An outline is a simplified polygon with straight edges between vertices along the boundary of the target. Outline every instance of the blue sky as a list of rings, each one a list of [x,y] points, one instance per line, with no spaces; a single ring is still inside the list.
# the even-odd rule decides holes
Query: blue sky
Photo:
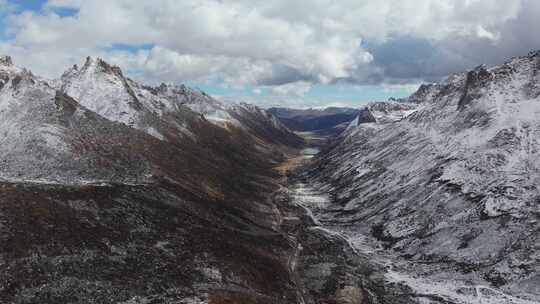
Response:
[[[315,85],[301,98],[297,96],[293,97],[287,96],[274,96],[274,101],[270,102],[268,106],[278,106],[287,101],[284,99],[292,99],[292,103],[294,107],[313,107],[336,106],[360,106],[368,102],[373,101],[387,100],[389,98],[394,97],[398,98],[408,96],[417,89],[417,85],[413,84],[408,86],[385,87],[374,85],[351,86],[343,85],[320,85]],[[271,89],[265,88],[260,89],[261,93],[257,94],[252,92],[257,88],[253,86],[237,87],[225,87],[201,84],[189,82],[187,84],[191,86],[207,92],[215,96],[221,96],[229,100],[233,100],[239,96],[243,97],[250,102],[252,99],[263,98],[271,96]],[[244,97],[249,95],[251,98]]]
[[[9,2],[17,12],[29,11],[40,12],[44,9],[47,3],[47,0],[10,0],[6,1]],[[57,14],[61,16],[71,16],[75,15],[79,10],[75,8],[65,7],[53,7],[51,8],[46,8],[53,10]]]
[[[530,30],[540,17],[540,0],[508,0],[494,5],[494,0],[418,0],[341,1],[325,0],[309,2],[301,0],[279,0],[259,2],[248,0],[186,0],[178,1],[156,0],[36,0],[24,1],[0,0],[0,53],[11,55],[16,63],[46,77],[57,77],[70,65],[81,63],[86,56],[97,56],[119,66],[130,76],[146,83],[182,83],[202,89],[219,98],[251,102],[265,106],[321,107],[332,105],[360,106],[366,102],[410,95],[421,83],[437,81],[452,73],[465,71],[480,64],[495,64],[540,47],[540,37]]]

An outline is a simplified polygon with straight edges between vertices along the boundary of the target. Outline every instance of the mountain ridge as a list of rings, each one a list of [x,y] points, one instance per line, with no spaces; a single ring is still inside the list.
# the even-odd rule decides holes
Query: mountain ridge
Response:
[[[347,108],[331,107],[323,109],[300,109],[278,108],[269,108],[268,111],[280,119],[286,126],[295,131],[302,132],[313,132],[327,130],[334,128],[338,129],[333,133],[338,133],[342,130],[343,125],[353,120],[360,111],[359,109]]]
[[[534,231],[539,231],[537,182],[540,170],[538,159],[540,122],[537,117],[540,112],[540,52],[532,52],[528,55],[515,58],[503,64],[489,68],[481,66],[464,73],[452,75],[440,83],[421,86],[417,92],[395,104],[411,104],[414,109],[398,119],[381,120],[352,124],[341,142],[325,155],[321,156],[304,177],[332,194],[334,202],[320,212],[326,221],[350,234],[368,235],[396,253],[396,262],[408,260],[414,265],[434,265],[407,269],[420,276],[435,277],[444,269],[455,271],[468,280],[501,288],[512,294],[538,294],[540,263],[537,254],[540,241]]]
[[[82,67],[74,66],[59,79],[47,80],[15,66],[9,56],[0,59],[0,240],[11,245],[0,248],[0,303],[141,303],[160,302],[183,303],[474,303],[487,300],[497,303],[533,303],[539,297],[540,193],[540,141],[540,51],[492,68],[482,67],[451,76],[439,83],[424,85],[408,98],[367,104],[349,124],[341,123],[346,130],[322,153],[287,160],[306,144],[269,112],[250,104],[225,104],[204,93],[180,85],[147,86],[127,78],[121,70],[100,59],[88,58]]]
[[[285,154],[302,146],[302,140],[257,107],[240,106],[244,112],[234,111],[241,123],[216,123],[178,101],[204,95],[195,102],[215,101],[210,97],[187,89],[170,95],[161,94],[158,89],[141,85],[125,77],[121,70],[101,60],[88,58],[82,67],[73,67],[58,80],[46,80],[14,65],[8,57],[2,57],[0,70],[0,240],[9,246],[0,247],[0,303],[69,303],[149,301],[195,301],[243,298],[272,303],[276,299],[295,299],[297,290],[289,283],[289,273],[284,262],[290,250],[287,239],[279,230],[277,206],[267,198],[276,188],[274,166],[285,158]],[[265,125],[265,134],[255,127]]]

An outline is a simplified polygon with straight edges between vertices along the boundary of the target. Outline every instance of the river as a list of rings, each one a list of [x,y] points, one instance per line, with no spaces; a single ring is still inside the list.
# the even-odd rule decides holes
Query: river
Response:
[[[292,179],[286,190],[292,204],[302,208],[309,219],[305,224],[309,226],[307,230],[321,234],[332,240],[337,240],[343,244],[343,255],[350,254],[356,255],[358,259],[368,259],[367,263],[381,271],[382,280],[386,286],[404,286],[411,291],[409,295],[419,303],[491,304],[539,304],[537,302],[514,297],[498,290],[450,270],[441,271],[430,265],[421,265],[406,261],[385,249],[370,235],[366,235],[354,229],[354,227],[337,224],[331,219],[335,216],[332,210],[332,202],[330,194],[324,192],[323,187],[304,179]],[[302,161],[297,164],[307,164],[319,153],[319,149],[309,148],[302,151]],[[357,303],[352,301],[342,303]],[[298,248],[303,248],[300,243]],[[394,303],[393,299],[389,301]]]

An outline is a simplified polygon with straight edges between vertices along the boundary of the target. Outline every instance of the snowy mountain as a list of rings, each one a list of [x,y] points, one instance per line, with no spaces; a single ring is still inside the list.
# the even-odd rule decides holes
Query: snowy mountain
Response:
[[[317,212],[323,222],[360,241],[363,237],[379,241],[393,258],[393,265],[405,265],[401,271],[428,279],[423,285],[409,283],[425,293],[436,288],[437,281],[446,278],[440,286],[453,290],[454,301],[468,292],[463,285],[496,287],[508,293],[540,300],[540,154],[540,52],[533,52],[527,56],[516,58],[502,65],[490,68],[482,66],[466,73],[453,75],[440,83],[421,86],[411,97],[395,102],[373,104],[351,124],[343,141],[315,163],[306,179],[316,183],[315,188],[331,192],[331,201]],[[509,298],[507,303],[522,303]]]
[[[190,136],[198,131],[192,129],[182,116],[187,112],[200,114],[202,118],[215,125],[231,131],[236,130],[248,136],[260,138],[267,143],[287,145],[295,141],[297,145],[301,145],[301,140],[263,110],[255,106],[248,106],[240,104],[225,104],[200,91],[195,90],[183,85],[178,86],[163,84],[157,87],[153,87],[142,85],[124,76],[120,68],[109,64],[101,59],[95,59],[88,57],[82,69],[75,66],[64,73],[61,79],[61,90],[70,96],[80,101],[82,105],[103,116],[113,121],[117,121],[141,130],[159,139],[165,139],[170,132],[162,129],[174,126],[177,132]],[[266,127],[262,130],[253,128],[253,124],[264,123]],[[279,134],[261,134],[270,131]]]
[[[216,123],[210,109],[222,106],[207,95],[184,87],[170,88],[144,86],[124,76],[121,70],[101,60],[89,58],[81,68],[73,67],[58,80],[46,80],[14,65],[9,57],[0,57],[0,243],[8,245],[0,247],[0,303],[141,303],[156,302],[196,303],[240,299],[265,303],[297,298],[297,289],[291,283],[285,259],[292,249],[286,236],[280,231],[276,203],[267,198],[277,189],[273,167],[284,158],[290,143],[301,146],[302,140],[280,124],[274,117],[254,106],[240,105],[226,110],[225,122]]]
[[[240,123],[233,118],[228,111],[228,106],[216,100],[205,93],[200,91],[194,90],[184,85],[176,86],[174,85],[162,84],[155,89],[159,94],[164,96],[168,99],[173,101],[177,104],[185,105],[195,112],[202,114],[205,118],[214,123],[222,125],[229,124],[240,126]]]
[[[226,123],[214,124],[211,118],[207,120],[208,111],[202,111],[200,107],[213,108],[223,106],[205,94],[183,87],[173,91],[143,86],[124,76],[121,70],[99,59],[88,58],[82,68],[74,67],[67,71],[60,80],[46,80],[14,65],[9,57],[2,57],[0,70],[2,85],[0,92],[1,144],[0,151],[2,168],[0,178],[7,180],[29,180],[59,183],[91,183],[105,181],[140,183],[149,181],[150,176],[163,171],[155,162],[164,162],[153,155],[158,151],[168,151],[161,147],[171,144],[181,147],[189,146],[191,150],[197,149],[206,138],[215,137],[213,145],[218,144],[218,137],[233,142],[244,142],[259,149],[263,148],[272,159],[278,145],[301,144],[301,140],[271,117],[256,107],[240,106],[223,111],[223,117],[227,117]],[[202,112],[195,112],[184,104],[185,99],[192,105],[196,102]],[[251,125],[264,123],[264,128],[256,129]],[[250,109],[239,113],[237,108]],[[245,137],[253,138],[250,143]]]
[[[319,303],[493,303],[532,304],[540,300],[540,190],[540,142],[540,51],[493,68],[480,67],[463,74],[453,75],[441,83],[425,85],[408,98],[368,104],[320,156],[301,156],[282,162],[305,144],[273,114],[250,104],[225,104],[202,92],[180,85],[145,86],[125,76],[121,69],[98,59],[88,58],[82,67],[74,66],[59,79],[47,80],[14,65],[10,57],[0,57],[0,243],[9,245],[0,247],[0,303]],[[304,162],[311,162],[307,169],[300,166]]]
[[[269,142],[278,145],[282,145],[298,147],[302,145],[302,140],[294,134],[271,113],[254,105],[245,103],[225,103],[215,99],[203,92],[191,89],[183,85],[178,86],[162,84],[155,90],[161,95],[176,103],[181,104],[200,114],[211,123],[225,128],[230,130],[236,128],[248,133],[256,140],[260,142]]]
[[[0,77],[2,81],[0,93],[0,149],[1,169],[0,178],[8,180],[33,180],[68,183],[77,183],[91,180],[114,179],[129,181],[143,180],[148,173],[148,165],[136,151],[130,152],[131,146],[136,144],[139,134],[134,130],[117,125],[82,106],[72,98],[51,86],[48,81],[34,75],[27,70],[15,67],[8,56],[0,60]],[[117,158],[113,160],[108,157],[110,153],[118,154]],[[115,144],[120,140],[124,142],[122,146]],[[98,168],[95,164],[104,164]]]
[[[365,124],[373,124],[374,126],[387,123],[396,122],[403,119],[417,110],[418,105],[406,102],[399,102],[390,100],[392,101],[378,102],[374,102],[370,103],[365,107],[361,109],[355,119],[351,121],[346,130],[348,130],[343,135],[349,134],[350,131],[354,130],[361,125],[365,126]]]
[[[181,89],[172,91],[163,86],[154,88],[142,85],[124,76],[120,68],[109,64],[101,59],[88,58],[82,68],[75,66],[68,70],[62,75],[59,89],[80,102],[84,106],[112,121],[119,122],[143,131],[159,139],[165,138],[157,129],[160,124],[169,119],[168,123],[172,122],[168,116],[188,112],[183,100],[191,98],[193,90]],[[187,134],[192,134],[181,120],[176,122],[177,131]],[[211,103],[212,99],[205,99],[201,103]]]

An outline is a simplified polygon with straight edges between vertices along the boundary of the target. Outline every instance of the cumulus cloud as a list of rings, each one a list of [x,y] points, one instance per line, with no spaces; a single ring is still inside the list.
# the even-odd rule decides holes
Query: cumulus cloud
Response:
[[[247,76],[236,73],[235,78],[246,78],[238,80],[228,77],[226,81],[258,83],[265,82],[279,82],[280,75],[270,75],[260,69],[289,70],[298,77],[311,78],[315,81],[325,83],[335,78],[348,76],[350,70],[370,61],[372,56],[358,46],[361,40],[358,35],[342,36],[337,34],[321,35],[317,30],[303,23],[294,23],[278,18],[270,17],[244,3],[227,3],[210,0],[188,1],[97,1],[52,1],[49,6],[59,7],[64,6],[80,10],[76,16],[61,17],[52,12],[45,14],[25,12],[10,19],[11,30],[16,33],[14,44],[44,51],[53,46],[57,49],[98,49],[120,43],[129,45],[148,44],[156,45],[155,53],[166,54],[177,69],[180,78],[188,77],[197,66],[201,72],[215,77],[215,64],[223,68],[218,70],[227,76],[236,72],[226,69],[239,69],[235,65],[241,62]],[[150,68],[155,67],[155,61],[149,60]],[[268,68],[268,64],[277,66]]]
[[[303,97],[311,88],[312,84],[308,82],[303,81],[299,81],[299,82],[290,83],[278,86],[273,87],[271,90],[272,93],[276,95],[286,96]]]
[[[388,84],[403,85],[433,80],[481,63],[491,64],[540,47],[540,38],[532,30],[540,17],[540,2],[535,0],[381,0],[377,1],[335,0],[231,0],[227,1],[209,0],[92,0],[49,0],[41,11],[26,11],[8,14],[4,22],[13,38],[0,43],[0,52],[12,54],[19,63],[48,76],[58,76],[66,66],[79,62],[87,55],[100,56],[124,67],[131,74],[148,81],[191,81],[238,86],[267,87],[272,94],[302,96],[315,84],[349,83],[354,85],[371,84]],[[71,9],[73,14],[61,15],[57,9]],[[0,12],[8,2],[0,0]]]

